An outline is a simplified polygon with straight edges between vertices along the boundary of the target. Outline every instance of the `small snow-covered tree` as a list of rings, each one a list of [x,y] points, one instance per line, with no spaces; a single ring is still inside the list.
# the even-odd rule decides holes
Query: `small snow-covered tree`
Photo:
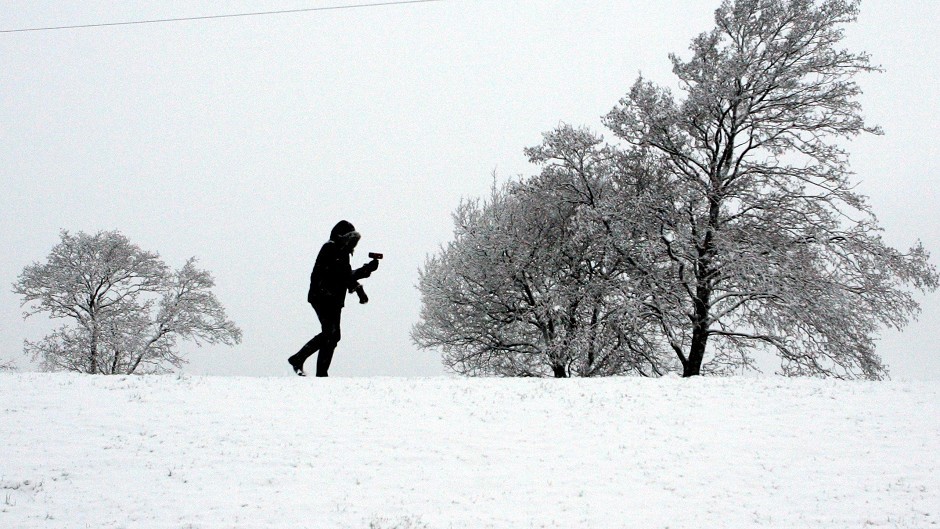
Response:
[[[53,248],[45,264],[34,263],[25,268],[14,285],[14,292],[22,296],[24,306],[30,305],[23,317],[46,312],[52,317],[73,320],[38,342],[25,341],[25,350],[47,370],[103,374],[164,373],[171,366],[180,367],[186,360],[176,351],[179,339],[232,345],[241,341],[241,330],[227,318],[224,309],[211,290],[215,283],[209,273],[196,267],[194,258],[190,258],[180,270],[173,271],[154,253],[142,250],[117,231],[104,231],[91,235],[80,232],[75,236],[63,230],[60,242]]]
[[[441,347],[445,365],[458,373],[470,375],[491,374],[506,376],[598,376],[629,373],[653,374],[664,371],[662,359],[650,354],[650,348],[642,343],[642,333],[632,332],[638,319],[628,312],[636,306],[620,287],[623,261],[608,249],[602,226],[593,221],[593,212],[612,190],[609,171],[615,164],[615,153],[600,145],[602,141],[589,132],[565,126],[545,135],[544,144],[526,151],[531,161],[543,167],[539,176],[493,188],[489,201],[463,201],[455,215],[455,240],[426,262],[419,285],[423,301],[421,320],[414,328],[413,337],[421,347]]]
[[[860,91],[854,76],[875,70],[866,54],[839,49],[844,25],[857,19],[858,0],[725,0],[715,14],[716,27],[693,40],[690,60],[671,57],[684,99],[641,78],[605,121],[629,145],[649,153],[656,167],[665,167],[670,183],[663,195],[611,216],[611,222],[644,228],[645,250],[632,255],[633,277],[646,278],[642,294],[669,347],[681,362],[685,377],[749,364],[755,348],[768,348],[781,357],[783,374],[878,379],[887,371],[874,349],[873,335],[884,325],[902,328],[919,309],[910,289],[933,290],[938,286],[938,276],[919,241],[905,252],[888,247],[866,198],[856,192],[842,140],[864,133],[881,133],[864,123],[856,97]],[[635,230],[619,236],[622,241],[635,243]]]
[[[437,347],[442,350],[444,366],[462,375],[539,376],[564,369],[562,363],[545,353],[538,327],[541,322],[524,318],[529,308],[518,287],[527,284],[525,266],[523,251],[514,241],[518,226],[509,224],[519,217],[514,209],[521,205],[511,193],[509,184],[498,189],[495,184],[488,201],[464,200],[454,214],[454,240],[437,254],[429,257],[420,273],[418,288],[422,295],[421,321],[413,327],[412,338],[420,347]]]
[[[0,371],[15,371],[16,367],[15,363],[11,360],[7,361],[0,361]]]

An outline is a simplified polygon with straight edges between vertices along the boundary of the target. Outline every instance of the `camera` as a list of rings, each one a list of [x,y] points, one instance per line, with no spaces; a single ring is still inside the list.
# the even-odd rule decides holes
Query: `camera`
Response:
[[[354,286],[349,289],[350,294],[354,291],[357,295],[359,299],[359,304],[364,304],[368,303],[369,299],[365,292],[363,287],[357,282]],[[375,260],[380,260],[385,256],[381,253],[371,252],[367,254],[369,258]]]

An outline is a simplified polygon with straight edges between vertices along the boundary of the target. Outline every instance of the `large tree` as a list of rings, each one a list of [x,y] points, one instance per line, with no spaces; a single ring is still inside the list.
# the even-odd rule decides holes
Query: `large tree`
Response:
[[[171,270],[155,253],[144,251],[117,231],[104,231],[91,235],[80,232],[75,236],[63,230],[60,242],[51,250],[46,263],[34,263],[25,268],[14,285],[14,292],[22,296],[24,306],[29,306],[24,317],[43,312],[72,321],[38,342],[26,342],[24,349],[47,370],[103,374],[123,374],[165,372],[172,366],[179,367],[186,361],[177,350],[178,339],[189,339],[197,342],[233,344],[240,342],[242,332],[226,316],[224,309],[211,290],[215,283],[209,273],[196,267],[195,258],[191,258],[178,270]]]
[[[456,217],[455,241],[428,262],[420,286],[426,306],[414,335],[421,345],[445,348],[445,364],[464,374],[491,372],[505,375],[659,373],[680,366],[683,376],[732,372],[754,367],[755,351],[766,350],[780,357],[782,374],[878,379],[888,372],[875,350],[875,337],[884,326],[903,327],[920,311],[913,293],[937,289],[938,275],[919,241],[903,252],[886,244],[866,197],[856,193],[845,144],[859,133],[881,134],[880,129],[864,124],[858,101],[857,75],[876,70],[866,54],[840,49],[844,26],[856,20],[859,2],[840,0],[728,0],[715,12],[716,27],[693,40],[690,60],[671,57],[682,97],[641,78],[604,120],[622,143],[613,147],[584,131],[564,127],[547,135],[543,145],[526,151],[542,173],[495,191],[489,202],[465,202]],[[587,371],[597,343],[613,344],[627,370]],[[595,343],[594,336],[617,337]]]
[[[866,125],[860,113],[856,75],[875,70],[866,54],[840,49],[844,26],[857,18],[859,2],[843,0],[726,0],[715,13],[716,28],[693,39],[690,60],[671,57],[683,98],[640,78],[605,121],[615,134],[646,155],[657,171],[663,167],[670,180],[667,192],[611,216],[610,224],[630,227],[618,238],[633,249],[638,228],[647,244],[646,251],[630,256],[633,277],[644,281],[642,296],[664,339],[682,364],[685,377],[750,363],[754,348],[767,348],[780,355],[783,374],[878,379],[887,371],[874,349],[874,335],[884,324],[901,328],[920,310],[910,289],[935,290],[939,277],[919,241],[906,251],[894,250],[881,239],[879,224],[865,197],[856,192],[843,141],[862,133],[880,133],[880,129]]]

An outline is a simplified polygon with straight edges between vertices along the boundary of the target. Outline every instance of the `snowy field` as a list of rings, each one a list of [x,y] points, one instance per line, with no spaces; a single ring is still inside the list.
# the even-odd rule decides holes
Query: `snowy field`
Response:
[[[897,528],[940,528],[940,383],[891,382],[873,383],[777,379],[605,379],[599,380],[330,378],[105,377],[58,374],[0,374],[0,528],[41,528],[292,528],[434,529],[465,528]]]

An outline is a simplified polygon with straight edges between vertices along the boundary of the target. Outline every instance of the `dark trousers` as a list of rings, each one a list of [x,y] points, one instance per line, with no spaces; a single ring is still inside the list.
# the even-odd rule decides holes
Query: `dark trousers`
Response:
[[[321,324],[321,332],[305,344],[300,351],[291,357],[292,363],[302,367],[307,358],[319,351],[317,359],[316,377],[327,377],[334,351],[341,338],[340,326],[342,307],[333,304],[311,303]]]

